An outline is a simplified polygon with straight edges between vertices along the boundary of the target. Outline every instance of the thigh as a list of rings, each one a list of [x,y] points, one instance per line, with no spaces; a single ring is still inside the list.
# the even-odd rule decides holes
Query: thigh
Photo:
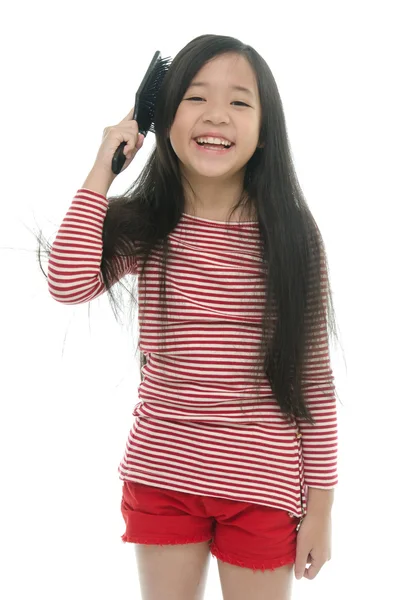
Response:
[[[211,551],[214,556],[224,562],[258,571],[266,571],[279,568],[294,563],[296,559],[297,529],[299,519],[291,516],[288,511],[257,504],[220,499],[210,500],[216,523]]]
[[[216,525],[211,552],[218,560],[218,568],[224,600],[289,600],[291,596],[294,566],[296,557],[297,527],[299,519],[292,517],[287,511],[258,504],[219,499],[204,500],[210,504],[212,511],[216,516]]]
[[[218,567],[222,592],[224,600],[290,600],[291,598],[293,579],[293,564],[285,565],[274,570],[258,571],[255,572],[251,569],[223,562],[218,559]]]
[[[212,536],[213,519],[207,517],[199,497],[191,494],[129,482],[125,482],[121,507],[127,530],[121,540],[135,544],[135,552],[142,600],[202,600],[207,577],[210,556],[209,545]]]
[[[203,600],[208,571],[210,555],[209,546],[209,541],[197,543],[169,545],[151,545],[135,544],[135,549],[142,600]]]

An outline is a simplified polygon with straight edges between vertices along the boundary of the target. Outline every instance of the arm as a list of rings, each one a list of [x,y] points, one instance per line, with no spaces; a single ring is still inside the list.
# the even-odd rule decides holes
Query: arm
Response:
[[[308,488],[307,513],[313,515],[328,515],[331,513],[334,500],[334,489],[324,489],[309,487]]]
[[[302,419],[296,419],[302,435],[301,439],[304,468],[305,483],[308,487],[307,512],[331,511],[334,495],[333,489],[337,484],[338,480],[337,467],[337,443],[338,431],[334,379],[330,363],[327,326],[326,321],[322,321],[312,332],[310,340],[311,348],[308,354],[302,379],[306,402],[317,424],[313,425]],[[321,263],[324,285],[322,294],[324,303],[326,302],[326,294],[325,281],[326,267],[322,256]]]
[[[106,291],[101,272],[101,263],[103,248],[102,231],[108,205],[105,195],[112,182],[107,180],[99,173],[92,171],[82,187],[76,193],[59,229],[52,247],[48,265],[48,285],[49,291],[53,298],[59,302],[67,304],[78,304],[90,301],[102,294]],[[137,274],[136,257],[114,257],[118,268],[118,280],[127,274]]]

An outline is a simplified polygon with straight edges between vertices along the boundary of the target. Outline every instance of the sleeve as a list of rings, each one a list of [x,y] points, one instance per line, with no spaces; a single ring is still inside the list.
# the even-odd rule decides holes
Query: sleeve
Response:
[[[105,292],[106,288],[102,277],[101,264],[103,249],[103,242],[102,237],[104,220],[107,212],[108,202],[106,197],[98,193],[81,187],[76,193],[59,229],[51,249],[48,262],[48,272],[47,276],[49,292],[56,301],[66,304],[78,304],[88,302],[96,298]],[[137,257],[126,257],[116,256],[114,260],[118,268],[118,276],[112,285],[127,274],[137,274]]]
[[[309,341],[309,349],[302,378],[302,385],[305,392],[306,402],[317,424],[312,425],[303,419],[296,419],[301,434],[302,452],[304,467],[305,485],[322,489],[332,489],[338,484],[337,463],[338,440],[337,413],[334,380],[330,362],[327,326],[326,320],[322,320],[311,329]],[[322,255],[321,260],[321,287],[324,306],[327,300],[326,277],[326,266]]]

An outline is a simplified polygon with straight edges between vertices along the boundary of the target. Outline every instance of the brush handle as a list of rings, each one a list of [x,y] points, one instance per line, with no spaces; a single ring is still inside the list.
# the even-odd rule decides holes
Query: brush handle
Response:
[[[161,59],[161,55],[160,51],[156,51],[144,77],[135,95],[135,101],[133,119],[137,122],[139,130],[139,134],[142,134],[145,138],[149,130],[155,133],[155,130],[153,126],[152,119],[149,114],[149,110],[145,111],[146,122],[144,123],[140,117],[141,111],[141,105],[144,95],[147,96],[151,91],[155,97],[155,84],[160,80],[161,76],[167,69],[167,63],[170,59]],[[128,142],[122,142],[114,154],[112,161],[112,172],[116,175],[120,173],[126,161],[126,157],[123,153],[124,148]],[[149,119],[148,127],[146,126]]]
[[[126,159],[126,157],[123,152],[127,142],[126,143],[125,141],[120,144],[118,148],[114,154],[112,161],[112,172],[116,175],[120,173],[125,163]]]

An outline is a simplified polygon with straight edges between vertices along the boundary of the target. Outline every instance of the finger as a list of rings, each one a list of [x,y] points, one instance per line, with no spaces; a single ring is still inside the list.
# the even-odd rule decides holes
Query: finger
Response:
[[[305,569],[304,577],[305,577],[309,579],[314,579],[317,575],[325,563],[327,561],[319,559],[313,559],[310,553],[307,560],[307,563],[310,563],[309,569]]]
[[[294,569],[295,578],[298,580],[302,578],[306,570],[305,565],[299,564],[296,561],[294,568]]]
[[[122,121],[126,121],[133,120],[133,116],[134,110],[135,107],[132,107],[132,108],[126,116]]]
[[[298,580],[302,578],[306,569],[307,560],[308,552],[304,551],[300,545],[297,548],[297,552],[294,567],[294,572],[295,576]]]
[[[140,148],[142,146],[143,140],[143,135],[141,139],[140,135],[139,138],[136,144],[135,143],[135,139],[130,140],[127,144],[124,150],[125,155],[129,158],[132,158]]]
[[[315,578],[317,575],[320,569],[311,565],[309,568],[310,569],[305,569],[304,577],[311,580]]]

